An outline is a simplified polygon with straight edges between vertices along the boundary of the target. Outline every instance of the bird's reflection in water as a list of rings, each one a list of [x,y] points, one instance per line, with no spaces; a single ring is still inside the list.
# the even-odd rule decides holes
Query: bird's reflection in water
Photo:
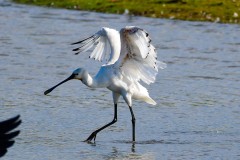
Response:
[[[133,142],[131,148],[131,150],[134,154],[135,152],[135,142]]]

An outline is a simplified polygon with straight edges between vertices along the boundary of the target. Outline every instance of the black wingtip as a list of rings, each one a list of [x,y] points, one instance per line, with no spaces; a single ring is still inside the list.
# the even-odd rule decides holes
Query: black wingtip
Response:
[[[78,51],[79,49],[80,48],[76,48],[71,51]]]
[[[73,45],[81,43],[83,41],[80,41],[76,42],[70,44]]]
[[[70,44],[73,45],[78,44],[83,42],[93,37],[95,37],[93,36],[95,35],[91,36],[80,41],[72,43]]]
[[[150,36],[149,35],[146,31],[145,34],[146,32],[146,37]]]

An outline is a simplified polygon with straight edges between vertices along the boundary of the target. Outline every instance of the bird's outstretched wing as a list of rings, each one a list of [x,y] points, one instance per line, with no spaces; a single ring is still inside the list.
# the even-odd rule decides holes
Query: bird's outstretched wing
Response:
[[[137,81],[141,80],[146,83],[149,84],[154,82],[158,71],[158,68],[162,68],[161,69],[165,68],[166,64],[157,60],[157,54],[155,48],[151,43],[151,40],[148,33],[144,30],[140,28],[132,26],[128,26],[120,30],[121,41],[122,45],[120,57],[117,63],[119,65],[123,75],[126,75],[123,77],[127,77],[130,81]]]
[[[15,141],[12,139],[15,137],[21,132],[19,131],[11,131],[13,130],[18,126],[21,124],[20,115],[17,116],[12,118],[4,121],[0,122],[0,157],[4,156],[7,152],[7,149],[13,145]]]
[[[78,44],[81,46],[74,49],[72,50],[76,52],[75,54],[80,54],[78,53],[86,51],[92,48],[94,48],[92,52],[89,57],[99,61],[106,60],[108,64],[112,64],[116,62],[118,60],[120,53],[121,44],[120,43],[120,35],[118,31],[109,28],[103,27],[103,28],[93,35],[83,40],[73,43],[71,44],[73,45]]]

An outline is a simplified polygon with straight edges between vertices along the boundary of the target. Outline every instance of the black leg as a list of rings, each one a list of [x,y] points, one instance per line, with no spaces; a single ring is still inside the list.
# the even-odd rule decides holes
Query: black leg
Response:
[[[129,106],[130,112],[131,112],[132,120],[132,141],[135,142],[135,122],[136,120],[131,106]]]
[[[117,104],[114,104],[114,116],[113,120],[109,123],[98,129],[91,134],[85,141],[86,142],[91,142],[93,138],[94,142],[95,142],[95,141],[97,133],[111,125],[115,123],[116,121],[117,123]]]

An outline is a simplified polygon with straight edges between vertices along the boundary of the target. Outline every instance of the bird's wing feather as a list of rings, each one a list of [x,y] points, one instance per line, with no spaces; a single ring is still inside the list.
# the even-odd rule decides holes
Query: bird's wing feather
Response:
[[[166,64],[157,60],[157,54],[155,48],[151,43],[151,40],[148,33],[142,29],[141,29],[137,27],[125,27],[120,31],[122,47],[121,54],[118,62],[117,62],[121,69],[123,75],[132,81],[137,81],[141,80],[146,83],[149,84],[154,82],[158,71],[158,68],[165,68]]]
[[[118,31],[109,28],[103,27],[102,29],[97,32],[93,35],[83,40],[73,43],[71,45],[80,44],[80,46],[72,50],[77,52],[74,54],[80,54],[78,53],[86,51],[92,48],[94,48],[92,52],[89,57],[90,58],[94,58],[92,59],[100,61],[105,60],[109,62],[107,63],[112,63],[116,62],[119,57],[120,53],[120,46],[121,48],[120,41],[120,36]]]
[[[4,156],[6,153],[8,148],[12,146],[14,143],[15,142],[13,138],[17,136],[20,132],[21,131],[13,131],[15,128],[21,124],[20,116],[19,115],[17,116],[7,120],[3,121],[0,122],[0,157]]]

